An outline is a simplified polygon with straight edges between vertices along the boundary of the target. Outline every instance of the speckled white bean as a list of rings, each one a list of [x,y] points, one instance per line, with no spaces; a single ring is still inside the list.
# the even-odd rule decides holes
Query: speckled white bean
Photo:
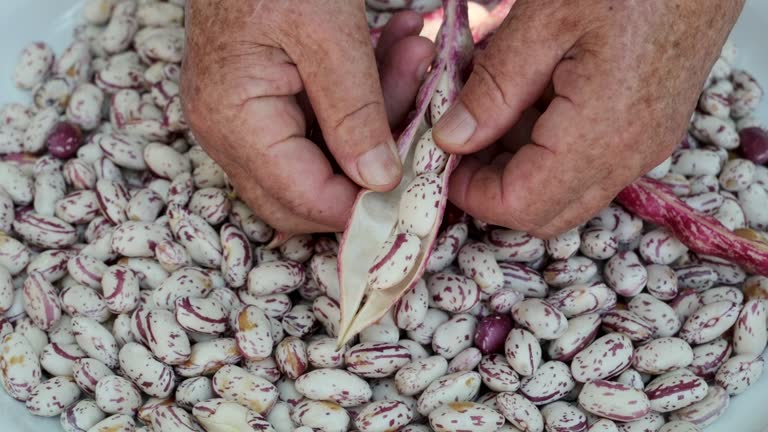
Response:
[[[580,250],[582,254],[592,259],[601,260],[607,259],[615,255],[618,249],[618,240],[613,232],[603,228],[594,227],[586,229],[582,232],[581,237]]]
[[[643,293],[632,298],[628,305],[628,309],[647,322],[652,326],[656,337],[668,337],[677,333],[682,324],[680,319],[671,306],[663,302],[648,294]]]
[[[465,276],[440,273],[436,273],[429,278],[427,285],[431,299],[435,306],[448,312],[457,313],[466,312],[476,305],[479,300],[479,292],[477,284],[471,279]]]
[[[580,248],[581,236],[578,229],[572,229],[545,241],[546,250],[552,259],[559,260],[564,260],[572,257]]]
[[[648,383],[645,388],[645,392],[649,399],[651,408],[656,412],[663,413],[674,411],[688,406],[699,401],[705,397],[708,390],[708,386],[705,380],[697,376],[690,373],[685,373],[673,372],[668,374],[662,375]]]
[[[230,222],[242,229],[251,241],[258,243],[263,243],[267,241],[272,237],[273,229],[256,217],[253,213],[242,201],[234,200],[232,204],[230,215]],[[174,182],[180,177],[174,177]]]
[[[191,410],[194,405],[200,402],[215,398],[215,394],[213,390],[212,383],[209,377],[197,377],[189,378],[179,383],[175,391],[175,402],[182,408]]]
[[[537,299],[527,299],[513,306],[511,311],[512,317],[518,324],[527,329],[537,338],[547,340],[555,339],[563,335],[567,329],[568,325],[566,317],[558,310],[550,304],[544,301]]]
[[[74,244],[77,239],[77,234],[75,228],[71,225],[56,217],[39,215],[32,210],[22,214],[17,214],[13,223],[13,227],[17,234],[27,243],[49,249],[53,249],[65,247]]]
[[[563,401],[557,401],[542,408],[541,413],[545,421],[547,431],[558,432],[562,432],[578,430],[585,430],[588,423],[585,413],[574,405]]]
[[[54,286],[39,273],[31,273],[24,282],[23,289],[24,309],[36,326],[44,330],[49,330],[56,324],[61,317],[61,305]]]
[[[689,317],[681,328],[679,336],[690,343],[695,344],[701,344],[714,340],[735,324],[738,318],[741,306],[729,301],[719,301],[702,307]]]
[[[125,414],[115,414],[102,420],[86,431],[89,432],[134,432],[135,428],[135,422],[132,416]]]
[[[305,272],[302,266],[298,263],[291,261],[273,261],[256,265],[248,274],[248,291],[255,295],[279,294],[293,291],[305,281]]]
[[[80,349],[78,345],[73,343],[63,344],[52,342],[43,349],[39,358],[40,364],[43,369],[51,375],[56,376],[72,376],[73,372],[73,367],[76,360],[86,357],[85,353]]]
[[[543,432],[544,428],[544,419],[538,408],[531,402],[523,396],[519,394],[509,392],[499,393],[496,399],[496,404],[499,410],[510,423],[521,431],[530,432]]]
[[[60,425],[65,432],[81,432],[86,431],[105,418],[106,414],[101,411],[93,400],[89,399],[84,399],[71,406],[61,413],[60,420]]]
[[[661,337],[641,346],[636,349],[632,364],[635,369],[642,373],[648,373],[657,375],[690,365],[693,360],[693,352],[689,344],[682,339],[673,337]]]
[[[348,349],[345,354],[344,358],[347,369],[351,372],[366,378],[380,378],[392,375],[401,367],[407,364],[411,361],[411,357],[410,353],[406,348],[394,343],[386,343],[364,342],[356,345]]]
[[[394,378],[398,391],[402,394],[410,396],[416,395],[425,389],[435,380],[445,375],[447,370],[448,364],[444,357],[438,356],[432,356],[427,358],[413,361],[398,370]]]
[[[730,398],[727,392],[723,388],[716,385],[710,386],[706,397],[700,401],[680,410],[673,412],[669,417],[671,421],[679,420],[691,422],[701,428],[705,428],[715,422],[726,410],[730,403]]]
[[[417,411],[423,415],[427,415],[440,406],[452,402],[460,402],[473,400],[477,395],[482,383],[480,375],[476,372],[472,371],[467,371],[446,375],[432,382],[422,393],[418,399],[417,404]]]
[[[748,222],[749,226],[755,229],[764,230],[768,227],[768,208],[764,204],[768,198],[768,190],[757,183],[755,183],[738,192],[738,196],[739,202]]]
[[[32,391],[29,398],[26,402],[27,410],[35,416],[50,417],[60,415],[64,410],[77,401],[80,397],[80,389],[71,377],[60,376],[52,378],[37,385]]]
[[[474,347],[470,347],[463,350],[452,359],[448,364],[447,372],[450,373],[461,372],[474,370],[479,364],[482,359],[483,355],[481,351]]]
[[[73,372],[72,376],[82,390],[88,394],[94,394],[96,386],[101,379],[108,376],[113,375],[112,370],[101,362],[95,359],[89,358],[83,358],[75,361],[73,367]]]
[[[90,256],[77,254],[70,259],[67,264],[67,269],[69,274],[76,282],[93,289],[97,289],[101,288],[101,281],[104,274],[108,268],[106,264]]]
[[[145,322],[148,345],[154,355],[163,362],[170,365],[179,365],[183,364],[189,360],[191,356],[191,350],[189,338],[183,328],[178,324],[173,313],[166,310],[158,309],[149,311]]]
[[[420,252],[421,242],[418,236],[414,234],[404,233],[395,233],[383,243],[368,272],[368,285],[371,289],[378,290],[388,289],[397,285],[406,278],[417,263]]]
[[[77,343],[83,351],[91,357],[100,361],[110,368],[115,368],[118,364],[118,347],[113,335],[103,326],[98,322],[90,318],[84,317],[74,317],[72,320],[72,327]]]
[[[84,286],[80,284],[76,283],[63,289],[59,294],[62,310],[66,313],[74,317],[84,317],[92,319],[97,322],[102,323],[106,321],[110,318],[111,314],[101,294],[95,290]]]
[[[576,354],[580,352],[594,340],[600,327],[601,319],[599,313],[591,313],[570,319],[567,331],[560,337],[550,342],[547,348],[547,352],[550,359],[562,361],[570,361]]]
[[[597,266],[591,259],[579,256],[575,256],[564,260],[553,262],[547,266],[543,272],[543,276],[546,283],[554,287],[559,288],[579,283],[585,283],[592,279],[597,272]]]
[[[233,338],[220,338],[206,341],[202,341],[197,343],[192,346],[191,353],[186,361],[175,368],[177,374],[183,377],[190,377],[211,374],[226,364],[234,364],[240,361],[242,357]]]
[[[543,364],[530,376],[522,380],[519,392],[537,406],[547,404],[561,399],[574,389],[576,385],[569,367],[565,363],[558,361],[550,361]]]
[[[432,411],[429,415],[430,426],[437,432],[458,432],[470,429],[477,432],[493,432],[503,425],[505,421],[503,416],[495,410],[484,405],[471,402],[451,402]]]
[[[658,432],[701,432],[701,430],[698,426],[693,423],[687,421],[677,420],[667,422],[667,423],[661,427]]]
[[[355,418],[355,424],[360,432],[385,432],[394,428],[399,428],[409,423],[413,417],[411,409],[408,405],[403,402],[394,400],[383,400],[368,404],[359,412]]]
[[[668,301],[674,299],[678,293],[678,286],[677,275],[671,267],[659,264],[651,264],[645,267],[648,275],[648,280],[646,284],[646,288],[650,294],[660,300]]]
[[[138,409],[141,405],[142,399],[141,393],[137,387],[131,382],[124,378],[114,375],[110,375],[100,380],[96,386],[95,393],[95,400],[100,409],[106,413],[111,414],[135,414]]]
[[[210,335],[218,335],[224,333],[227,329],[227,323],[228,319],[227,312],[223,306],[216,300],[208,298],[181,297],[176,299],[175,304],[175,314],[176,320],[183,329],[189,332]]]
[[[121,348],[119,352],[119,361],[120,367],[124,374],[145,393],[151,396],[161,398],[167,397],[173,393],[176,382],[175,375],[172,368],[154,359],[150,351],[141,345],[134,343],[128,343]]]
[[[731,358],[721,365],[715,376],[715,382],[731,395],[737,395],[742,393],[755,384],[762,374],[764,367],[764,360],[762,356],[751,354],[741,354]]]
[[[514,290],[528,297],[534,297],[541,298],[546,296],[549,288],[541,274],[535,270],[519,263],[511,263],[503,262],[499,264],[504,280],[504,289]]]
[[[421,238],[426,237],[433,228],[437,221],[437,214],[442,193],[442,178],[436,174],[426,174],[416,176],[403,192],[400,203],[398,222],[398,227],[401,232],[413,234]]]
[[[272,328],[269,320],[267,316],[262,310],[255,306],[246,306],[238,312],[235,328],[235,338],[239,349],[247,359],[256,360],[267,358],[272,353]]]
[[[293,410],[291,417],[296,424],[305,426],[304,430],[321,430],[329,432],[346,432],[349,427],[350,417],[346,410],[333,402],[307,400],[299,403]],[[297,428],[296,427],[295,432],[303,428]]]
[[[638,342],[644,342],[650,339],[654,333],[654,329],[653,325],[635,313],[629,310],[614,309],[606,313],[602,318],[602,325],[605,330],[625,334],[633,341]]]
[[[578,398],[579,404],[586,410],[601,417],[613,420],[625,422],[638,420],[649,413],[651,408],[648,397],[642,391],[627,385],[608,381],[599,380],[585,384]]]
[[[3,387],[10,396],[20,401],[28,400],[33,390],[41,381],[41,370],[38,356],[27,339],[19,333],[11,333],[4,336],[0,345],[0,379]]]
[[[267,432],[275,432],[271,425],[259,414],[237,403],[221,399],[213,399],[197,403],[192,410],[192,414],[195,418],[207,431],[214,432],[220,432],[232,430],[244,431],[261,430]]]
[[[664,228],[658,228],[643,235],[640,241],[639,248],[639,252],[643,259],[654,264],[663,264],[667,265],[672,263],[685,253],[688,249],[685,245],[674,237],[674,235]]]
[[[724,339],[715,339],[713,341],[693,347],[694,358],[687,368],[700,377],[709,378],[713,377],[716,372],[720,367],[731,355],[732,351],[732,347],[730,343]]]
[[[503,262],[529,262],[534,261],[540,258],[545,254],[546,250],[545,242],[525,232],[519,231],[500,229],[495,229],[488,232],[485,239],[486,243],[491,246],[496,260]]]
[[[518,375],[505,359],[503,355],[497,354],[490,354],[482,359],[478,366],[478,371],[484,384],[492,391],[501,392],[514,392],[520,387],[520,379]]]
[[[570,318],[593,312],[601,312],[612,309],[616,304],[617,298],[616,293],[601,282],[596,282],[588,285],[580,284],[573,285],[559,290],[548,297],[546,301],[563,313],[565,317]]]
[[[438,237],[434,247],[427,261],[426,268],[427,271],[433,273],[441,271],[450,265],[456,258],[460,249],[466,241],[468,236],[468,226],[464,223],[458,223],[448,227]]]
[[[154,306],[162,309],[173,310],[175,306],[175,301],[179,298],[185,297],[204,298],[209,294],[213,287],[213,282],[210,276],[205,270],[198,267],[185,267],[175,271],[161,283],[159,287],[151,292],[151,298]]]
[[[523,376],[531,376],[537,371],[542,359],[542,353],[541,346],[535,336],[530,332],[524,329],[512,329],[508,334],[505,341],[505,355],[508,362],[513,369],[519,374]]]
[[[762,88],[752,75],[743,70],[732,70],[731,80],[734,84],[734,91],[732,95],[732,108],[731,115],[735,118],[740,118],[752,113],[759,103],[763,95]]]
[[[35,194],[33,204],[35,212],[42,216],[54,216],[56,203],[65,196],[66,190],[65,180],[61,172],[55,171],[48,171],[39,174],[35,178]]]
[[[431,344],[435,330],[443,323],[449,320],[449,315],[445,312],[441,310],[433,308],[429,308],[426,312],[424,317],[421,323],[411,330],[408,330],[407,334],[409,338],[421,344],[426,345]]]
[[[0,162],[0,183],[16,205],[25,205],[30,204],[33,200],[34,180],[21,171],[21,169],[7,162]]]
[[[103,292],[105,302],[110,311],[114,313],[123,313],[132,311],[139,304],[139,293],[140,291],[139,280],[135,273],[127,267],[120,265],[116,265],[106,269],[101,279],[101,285]]]
[[[94,188],[96,181],[96,175],[90,164],[81,159],[75,158],[76,159],[71,159],[64,164],[63,173],[68,184],[77,190],[82,190]]]
[[[219,395],[225,399],[236,402],[255,412],[263,415],[268,413],[278,398],[278,392],[274,385],[262,378],[252,374],[242,368],[232,365],[226,365],[219,369],[213,377],[212,383],[214,391]]]
[[[320,337],[315,339],[310,340],[307,345],[307,355],[310,365],[316,368],[338,368],[344,365],[344,355],[348,347],[344,346],[337,349],[336,340],[330,337]]]
[[[306,343],[302,340],[296,337],[287,337],[277,344],[274,351],[274,358],[281,372],[291,379],[296,379],[302,375],[309,366],[306,351]]]
[[[483,293],[487,295],[493,294],[504,286],[504,277],[494,255],[493,247],[477,242],[471,242],[464,245],[459,251],[457,260],[462,273],[468,277],[473,279]]]
[[[193,213],[181,207],[175,206],[169,208],[166,213],[169,218],[169,224],[175,239],[180,243],[186,247],[188,253],[195,262],[209,268],[220,268],[222,256],[221,244],[218,232],[200,217]]]
[[[366,403],[371,399],[372,393],[370,385],[364,380],[358,376],[350,372],[339,369],[317,369],[301,376],[295,381],[296,390],[301,394],[311,399],[332,401],[343,407],[351,407]]]
[[[457,355],[463,350],[471,346],[473,342],[474,335],[477,325],[477,320],[474,316],[467,314],[456,314],[436,327],[432,339],[432,348],[435,353],[441,355],[447,359],[451,359]]]
[[[616,376],[630,366],[633,356],[633,349],[632,340],[623,333],[609,333],[599,338],[582,351],[575,355],[571,364],[571,372],[575,380],[583,383],[606,379]]]
[[[55,56],[53,50],[46,44],[42,42],[34,42],[26,46],[22,51],[19,59],[14,69],[14,80],[17,87],[24,89],[31,89],[36,85],[42,82],[50,72],[53,65]]]
[[[627,251],[614,255],[607,263],[604,270],[604,276],[608,285],[615,290],[617,294],[627,297],[631,297],[635,296],[641,292],[645,286],[647,281],[647,272],[635,252]]]

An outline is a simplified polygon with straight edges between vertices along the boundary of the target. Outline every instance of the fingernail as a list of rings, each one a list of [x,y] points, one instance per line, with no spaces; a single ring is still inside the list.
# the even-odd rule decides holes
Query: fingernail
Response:
[[[441,118],[433,129],[433,133],[437,140],[444,144],[451,146],[461,146],[467,143],[474,133],[477,127],[477,122],[462,103],[458,102],[447,111]]]
[[[381,144],[365,153],[358,159],[357,164],[358,172],[365,183],[370,186],[383,186],[391,184],[399,179],[401,172],[401,165],[399,157],[396,152],[394,142],[390,142]]]

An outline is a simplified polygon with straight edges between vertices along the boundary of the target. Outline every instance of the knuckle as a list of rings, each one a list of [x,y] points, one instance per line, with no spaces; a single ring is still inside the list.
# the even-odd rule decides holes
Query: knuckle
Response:
[[[510,81],[499,72],[499,68],[496,68],[482,57],[474,67],[472,74],[472,79],[475,79],[477,84],[474,88],[479,90],[478,99],[483,100],[490,101],[497,106],[510,110],[513,106],[507,95],[507,92],[501,83]]]
[[[379,115],[384,112],[384,107],[382,101],[378,100],[367,100],[342,112],[333,119],[333,128],[337,131],[342,133],[358,129],[362,125],[368,124]]]

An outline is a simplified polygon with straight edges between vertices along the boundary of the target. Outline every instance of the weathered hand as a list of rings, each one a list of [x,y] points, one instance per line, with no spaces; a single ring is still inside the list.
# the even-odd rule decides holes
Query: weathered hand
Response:
[[[197,139],[209,155],[226,171],[238,194],[258,215],[275,228],[292,233],[342,231],[360,185],[379,191],[393,188],[400,181],[401,169],[390,130],[391,125],[399,123],[407,113],[434,54],[432,42],[418,36],[423,21],[417,13],[404,13],[394,18],[383,34],[375,51],[371,44],[362,1],[287,0],[275,1],[229,0],[225,4],[206,0],[189,0],[187,14],[187,51],[183,66],[182,85],[185,114]],[[320,128],[327,148],[307,138],[307,130],[316,119]]]
[[[436,143],[449,152],[473,155],[464,159],[451,180],[450,199],[459,207],[483,221],[530,232],[545,239],[583,222],[611,200],[622,188],[666,158],[681,139],[703,83],[743,5],[743,0],[656,0],[617,2],[609,0],[558,0],[554,1],[518,0],[484,52],[477,57],[473,71],[457,103],[434,128]],[[519,146],[508,146],[510,140],[497,141],[517,124],[515,141],[526,140]],[[545,105],[541,113],[532,107],[543,98]]]

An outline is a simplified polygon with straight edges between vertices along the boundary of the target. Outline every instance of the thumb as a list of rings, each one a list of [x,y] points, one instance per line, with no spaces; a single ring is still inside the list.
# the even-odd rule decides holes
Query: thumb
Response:
[[[533,105],[549,84],[554,69],[571,44],[558,24],[564,8],[528,0],[518,0],[486,49],[476,56],[472,73],[461,92],[457,101],[443,116],[433,128],[434,139],[441,148],[450,153],[464,154],[473,153],[493,143],[517,123],[525,109]]]
[[[305,33],[294,50],[287,46],[288,55],[295,61],[311,104],[323,133],[327,146],[341,168],[353,181],[366,188],[382,191],[391,189],[400,183],[402,168],[390,130],[375,57],[361,1],[360,6],[340,8],[325,8],[316,11],[322,18],[314,21],[311,34]]]

